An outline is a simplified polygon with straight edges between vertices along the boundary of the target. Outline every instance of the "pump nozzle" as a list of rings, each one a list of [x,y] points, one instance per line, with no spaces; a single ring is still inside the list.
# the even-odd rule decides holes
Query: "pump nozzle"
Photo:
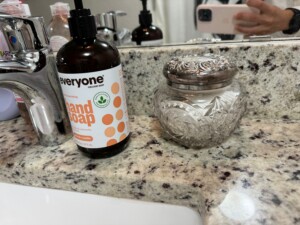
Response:
[[[141,0],[143,8],[142,12],[141,10],[139,16],[139,21],[141,26],[150,26],[152,23],[152,16],[150,11],[148,10],[147,9],[147,0]]]
[[[77,9],[83,9],[83,5],[82,0],[74,0],[76,10]]]
[[[141,0],[142,2],[143,7],[143,11],[147,11],[147,0]]]
[[[94,16],[91,15],[91,13],[90,9],[85,9],[83,6],[82,0],[74,0],[75,5],[75,9],[70,11],[70,17],[68,18],[70,31],[72,37],[75,38],[95,38],[97,32],[96,27],[95,20]]]

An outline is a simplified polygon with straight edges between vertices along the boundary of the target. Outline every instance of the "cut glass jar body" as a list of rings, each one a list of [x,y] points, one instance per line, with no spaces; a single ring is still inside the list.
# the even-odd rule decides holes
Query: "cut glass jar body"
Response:
[[[222,81],[216,83],[219,85],[211,85],[211,83],[207,83],[199,88],[195,82],[193,85],[187,84],[187,80],[181,79],[177,76],[179,82],[174,81],[167,80],[168,82],[160,84],[155,92],[154,101],[154,111],[167,137],[172,139],[178,143],[187,147],[200,148],[212,146],[219,144],[229,137],[239,123],[246,108],[246,100],[244,92],[237,80],[233,79],[231,74],[227,80],[222,77]],[[169,72],[164,74],[168,78]],[[207,79],[209,75],[204,78]],[[184,65],[188,68],[187,64]]]

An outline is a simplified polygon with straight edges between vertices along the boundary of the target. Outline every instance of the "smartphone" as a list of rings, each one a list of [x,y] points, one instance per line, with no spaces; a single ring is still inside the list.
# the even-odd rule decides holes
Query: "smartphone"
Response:
[[[240,12],[248,12],[259,13],[259,10],[255,8],[249,7],[245,4],[202,4],[197,7],[196,11],[197,21],[197,30],[203,32],[209,33],[226,34],[239,34],[234,28],[236,24],[241,24],[249,26],[256,24],[249,22],[246,23],[241,21],[237,21],[233,19],[234,15]]]

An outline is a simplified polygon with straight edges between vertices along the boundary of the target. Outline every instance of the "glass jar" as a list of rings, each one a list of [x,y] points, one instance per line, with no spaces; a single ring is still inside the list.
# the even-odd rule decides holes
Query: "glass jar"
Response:
[[[158,119],[167,137],[184,146],[196,148],[210,147],[222,143],[232,133],[238,124],[246,108],[246,99],[244,94],[238,81],[233,78],[237,71],[236,66],[231,63],[224,57],[216,55],[209,54],[202,56],[192,55],[174,58],[164,66],[164,75],[168,82],[160,84],[155,92],[154,101],[154,112]]]

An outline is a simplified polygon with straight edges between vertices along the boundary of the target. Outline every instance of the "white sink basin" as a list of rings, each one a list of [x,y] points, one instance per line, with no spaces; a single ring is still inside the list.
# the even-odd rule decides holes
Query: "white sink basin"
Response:
[[[156,203],[152,203],[133,200],[127,200],[88,194],[40,188],[29,187],[25,186],[10,184],[0,183],[0,225],[202,225],[200,215],[193,210],[185,207]]]

